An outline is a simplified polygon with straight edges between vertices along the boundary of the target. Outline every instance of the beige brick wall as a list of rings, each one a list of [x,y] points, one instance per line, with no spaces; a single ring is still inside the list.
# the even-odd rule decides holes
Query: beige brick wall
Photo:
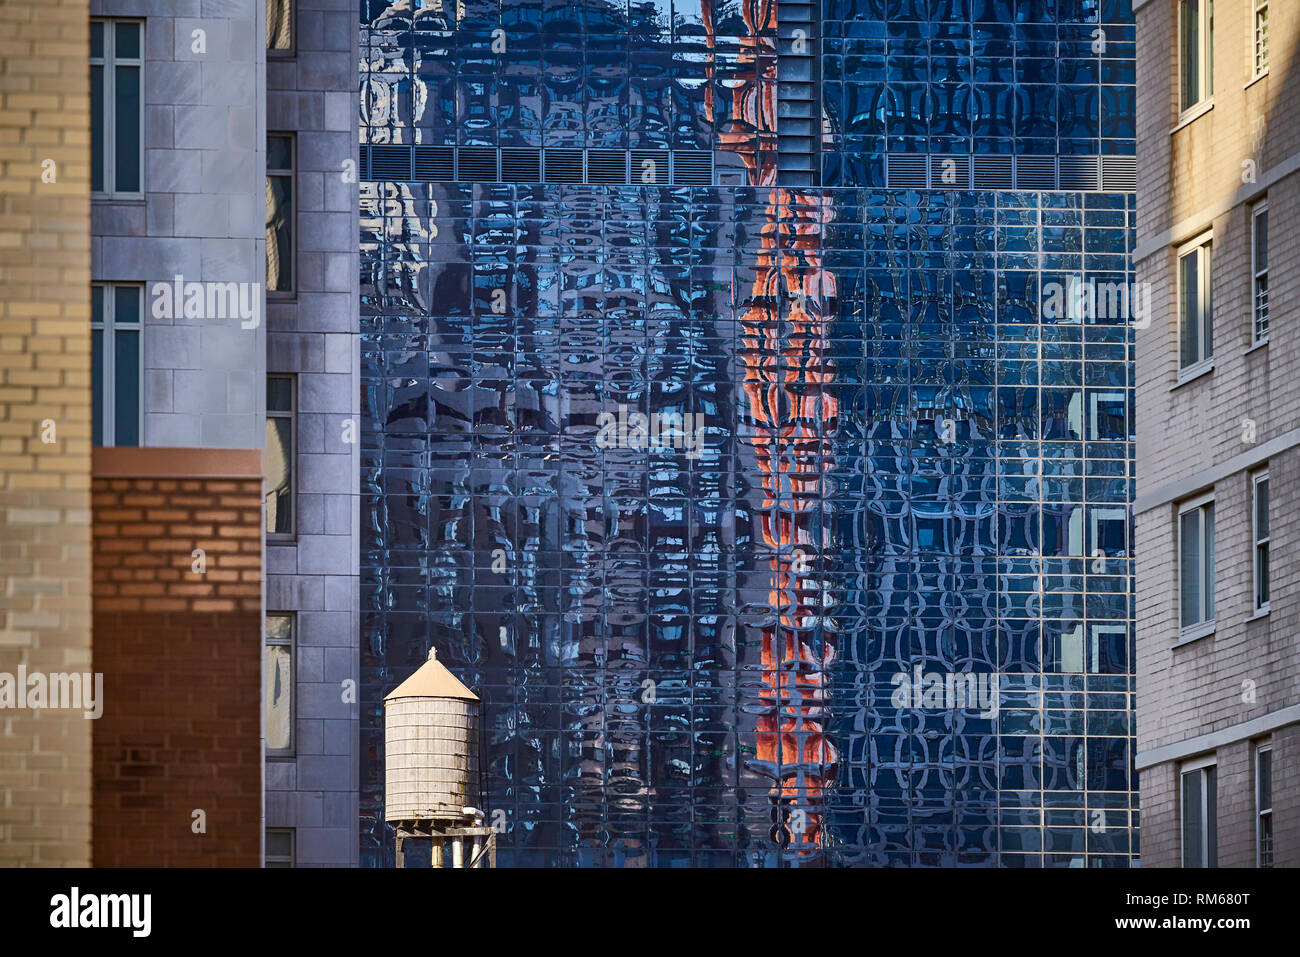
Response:
[[[90,671],[90,445],[88,0],[6,0],[0,7],[0,671]],[[78,712],[0,710],[0,866],[90,864],[91,724]],[[45,160],[52,160],[54,182],[41,181]],[[52,421],[54,442],[41,441],[45,420]]]
[[[1136,334],[1137,491],[1139,498],[1196,475],[1300,426],[1300,343],[1292,308],[1300,288],[1300,233],[1291,227],[1300,215],[1300,173],[1269,184],[1271,333],[1268,347],[1251,350],[1250,213],[1258,190],[1243,181],[1243,162],[1255,160],[1259,181],[1300,151],[1300,4],[1271,2],[1271,67],[1266,77],[1252,83],[1250,4],[1244,1],[1215,4],[1213,109],[1178,128],[1176,0],[1152,0],[1138,10],[1138,281],[1152,284],[1154,321]],[[1290,543],[1299,541],[1300,448],[1270,458],[1273,598],[1271,615],[1247,622],[1253,611],[1249,474],[1242,470],[1205,487],[1216,495],[1216,629],[1212,636],[1175,648],[1178,626],[1175,503],[1160,505],[1137,515],[1137,705],[1139,753],[1259,718],[1300,702],[1300,609],[1291,586],[1299,570]],[[1213,228],[1214,369],[1211,373],[1179,385],[1175,281],[1178,246]],[[1220,865],[1254,866],[1253,778],[1248,740],[1219,748]],[[1140,773],[1143,865],[1178,866],[1177,768],[1168,763]],[[1297,731],[1275,732],[1277,780],[1274,790],[1279,839],[1278,863],[1297,861],[1300,794],[1295,788]],[[1242,440],[1246,419],[1254,421],[1256,441]],[[1242,694],[1246,681],[1253,683],[1254,701]]]

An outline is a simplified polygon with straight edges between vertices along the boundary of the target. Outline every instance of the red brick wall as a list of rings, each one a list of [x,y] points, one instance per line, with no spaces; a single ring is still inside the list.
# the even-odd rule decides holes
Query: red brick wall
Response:
[[[93,727],[93,853],[96,866],[256,866],[260,865],[262,762],[259,709],[263,635],[261,603],[262,479],[250,477],[178,478],[95,476],[92,487],[93,535],[93,669],[104,674],[104,712]],[[193,571],[194,549],[205,551],[206,571]],[[194,811],[204,811],[206,832],[196,834]]]

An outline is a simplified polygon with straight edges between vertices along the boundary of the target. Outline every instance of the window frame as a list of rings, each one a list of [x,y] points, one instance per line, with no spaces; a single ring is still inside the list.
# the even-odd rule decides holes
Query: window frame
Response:
[[[1217,855],[1217,754],[1180,764],[1178,780],[1180,865],[1184,868],[1218,868]],[[1187,860],[1187,830],[1188,824],[1184,779],[1190,774],[1199,774],[1201,778],[1201,840],[1203,857],[1201,863],[1189,864]],[[1209,787],[1207,771],[1214,771],[1213,788]],[[1214,824],[1212,835],[1209,826],[1212,809]]]
[[[105,190],[93,190],[96,158],[92,139],[90,151],[91,200],[143,200],[146,192],[145,175],[145,114],[146,92],[145,56],[146,44],[146,20],[136,17],[91,17],[89,22],[104,24],[104,55],[100,57],[88,56],[88,66],[103,66],[104,154],[102,158]],[[138,180],[141,187],[136,191],[124,191],[116,189],[117,150],[116,145],[117,110],[116,87],[116,69],[119,65],[136,67],[139,72],[140,95],[138,131]],[[139,27],[140,43],[140,56],[135,58],[116,56],[116,24],[134,23]]]
[[[270,35],[268,30],[265,39],[267,43],[266,50],[267,59],[290,59],[296,57],[297,51],[296,43],[298,32],[297,12],[298,4],[293,0],[284,0],[289,9],[289,31],[290,45],[286,48],[274,48],[269,45]],[[267,6],[268,17],[270,12],[270,4],[268,1]]]
[[[265,611],[263,631],[264,667],[265,663],[266,650],[271,647],[287,647],[289,652],[290,691],[289,696],[289,745],[284,748],[272,748],[266,740],[264,727],[264,749],[267,760],[291,759],[295,757],[297,740],[296,730],[297,702],[296,672],[297,666],[296,642],[298,627],[296,612],[277,611]],[[287,638],[271,638],[267,622],[272,616],[283,617],[289,621],[289,634]],[[263,708],[265,714],[266,703],[264,701]]]
[[[1269,51],[1268,47],[1269,35],[1268,26],[1269,0],[1251,0],[1250,51],[1248,60],[1251,64],[1251,82],[1269,73]],[[1261,31],[1261,11],[1263,27]]]
[[[1252,765],[1254,774],[1255,830],[1256,868],[1275,868],[1275,853],[1273,823],[1272,780],[1272,742],[1269,738],[1255,743]],[[1268,754],[1269,768],[1269,790],[1267,808],[1264,807],[1261,792],[1261,757]],[[1265,850],[1264,829],[1265,818],[1268,823],[1268,832],[1267,851]]]
[[[1214,599],[1217,571],[1213,549],[1206,549],[1205,516],[1207,509],[1212,518],[1215,501],[1212,491],[1178,503],[1176,517],[1176,582],[1178,637],[1180,641],[1193,639],[1215,632],[1217,608]],[[1201,566],[1196,577],[1201,589],[1199,604],[1202,619],[1188,624],[1183,621],[1183,516],[1194,511],[1201,513],[1200,522]],[[1208,588],[1206,580],[1207,572],[1209,577]]]
[[[289,245],[288,258],[291,269],[291,279],[288,289],[270,289],[268,274],[265,286],[266,295],[271,298],[288,300],[296,298],[298,290],[298,269],[297,259],[299,231],[298,225],[297,176],[297,137],[295,131],[267,130],[266,137],[268,144],[271,137],[284,137],[289,141],[290,167],[286,169],[277,167],[273,169],[269,164],[269,149],[265,152],[266,160],[265,175],[268,181],[273,177],[287,178],[289,183],[289,198],[291,210],[289,221]],[[268,241],[267,246],[268,258],[271,245]]]
[[[1251,207],[1250,218],[1251,252],[1251,346],[1265,345],[1269,340],[1269,310],[1268,265],[1269,243],[1268,202],[1264,198]],[[1264,216],[1264,244],[1265,264],[1261,270],[1259,263],[1259,225],[1261,216]],[[1261,333],[1261,277],[1262,279],[1263,320]]]
[[[296,514],[298,501],[297,425],[298,411],[297,374],[289,373],[267,372],[268,381],[274,378],[285,379],[290,382],[290,407],[289,411],[271,410],[268,401],[265,414],[268,421],[272,418],[285,418],[289,420],[288,478],[290,502],[288,524],[290,529],[285,532],[273,532],[266,529],[264,516],[264,535],[270,545],[296,542],[297,532]]]
[[[1213,45],[1214,7],[1213,0],[1178,0],[1176,47],[1178,56],[1177,99],[1180,119],[1185,122],[1195,114],[1209,109],[1213,102]],[[1198,98],[1191,102],[1185,102],[1186,92],[1184,85],[1185,17],[1189,2],[1198,2],[1198,34],[1196,38]]]
[[[117,447],[116,427],[118,394],[116,370],[116,338],[120,324],[116,316],[116,288],[130,287],[139,290],[139,315],[134,325],[127,324],[124,330],[137,333],[139,381],[137,431],[140,441],[138,445],[125,447],[143,447],[145,443],[145,302],[145,285],[138,283],[106,282],[96,281],[91,283],[92,290],[91,341],[93,350],[93,331],[102,331],[101,343],[102,353],[100,360],[102,394],[100,432],[100,448]],[[103,299],[102,318],[96,322],[93,312],[93,291],[97,288],[104,290]],[[94,406],[93,400],[96,383],[92,380],[92,417]],[[95,424],[92,420],[92,438]]]
[[[1180,383],[1196,377],[1213,367],[1214,354],[1213,279],[1213,257],[1214,234],[1211,229],[1179,247],[1176,256],[1175,277],[1178,343],[1178,378]],[[1197,359],[1184,365],[1183,354],[1185,335],[1185,311],[1187,307],[1184,290],[1183,263],[1191,256],[1197,256],[1197,280],[1198,314],[1196,318],[1198,348]],[[1207,338],[1209,345],[1208,355],[1205,348]]]
[[[1260,615],[1269,613],[1269,595],[1261,604],[1259,600],[1261,592],[1261,569],[1267,591],[1271,586],[1269,548],[1271,537],[1271,514],[1268,515],[1269,530],[1261,537],[1259,526],[1259,490],[1261,484],[1265,485],[1266,513],[1271,512],[1271,488],[1268,468],[1265,467],[1251,474],[1250,479],[1251,538],[1252,542],[1252,608],[1255,614]],[[1262,565],[1260,559],[1262,545],[1264,557]]]

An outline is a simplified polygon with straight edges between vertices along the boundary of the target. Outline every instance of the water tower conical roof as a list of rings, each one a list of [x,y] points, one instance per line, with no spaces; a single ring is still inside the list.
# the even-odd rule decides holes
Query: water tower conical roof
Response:
[[[401,698],[447,698],[479,701],[479,697],[471,691],[437,660],[435,649],[430,649],[428,660],[409,677],[385,697],[385,701]]]

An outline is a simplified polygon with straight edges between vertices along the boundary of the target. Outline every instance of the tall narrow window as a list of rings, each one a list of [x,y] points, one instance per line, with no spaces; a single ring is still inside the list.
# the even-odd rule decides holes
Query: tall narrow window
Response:
[[[1181,776],[1182,842],[1182,866],[1189,868],[1217,868],[1217,819],[1216,768],[1212,760],[1184,767]]]
[[[1268,71],[1269,63],[1269,49],[1268,12],[1269,0],[1253,0],[1254,8],[1253,31],[1253,56],[1254,76],[1258,77]]]
[[[1213,323],[1211,289],[1212,240],[1205,237],[1184,248],[1179,255],[1180,366],[1180,372],[1196,371],[1213,357]]]
[[[1210,97],[1213,91],[1212,54],[1213,14],[1213,0],[1180,0],[1179,8],[1180,52],[1180,109],[1185,112]]]
[[[1214,603],[1215,551],[1214,532],[1214,503],[1207,497],[1183,505],[1179,512],[1179,550],[1180,626],[1184,637],[1212,631],[1215,612]]]
[[[91,104],[91,185],[93,193],[105,196],[135,196],[142,192],[143,167],[142,78],[143,23],[131,20],[92,20],[90,70]]]
[[[293,16],[295,4],[290,0],[266,0],[266,46],[269,55],[287,55],[293,52],[294,37],[293,30]]]
[[[295,381],[292,375],[269,375],[267,379],[267,414],[265,455],[266,479],[266,532],[269,537],[288,538],[294,533],[295,441]]]
[[[1269,238],[1268,225],[1268,206],[1262,202],[1255,206],[1252,215],[1252,289],[1253,321],[1252,338],[1254,345],[1267,341],[1269,329],[1268,245]]]
[[[295,864],[295,830],[291,828],[268,828],[265,832],[265,868],[293,868]]]
[[[1255,755],[1257,847],[1257,866],[1261,868],[1270,868],[1274,866],[1274,844],[1273,833],[1271,771],[1272,767],[1272,748],[1270,743],[1264,743],[1257,746]]]
[[[138,285],[93,284],[92,289],[92,387],[93,401],[92,444],[96,446],[137,446],[141,444],[143,413],[141,382],[143,361],[142,312],[143,290]]]
[[[264,668],[264,719],[266,750],[269,756],[292,755],[294,747],[293,725],[294,719],[294,617],[288,613],[268,612],[265,619]]]
[[[1269,607],[1270,582],[1269,561],[1270,522],[1269,517],[1269,474],[1265,472],[1255,474],[1252,479],[1253,499],[1253,559],[1254,607],[1257,612],[1267,611]]]
[[[294,222],[294,137],[287,134],[271,133],[267,135],[266,170],[266,288],[268,292],[291,293],[294,288],[294,253],[295,249]]]

